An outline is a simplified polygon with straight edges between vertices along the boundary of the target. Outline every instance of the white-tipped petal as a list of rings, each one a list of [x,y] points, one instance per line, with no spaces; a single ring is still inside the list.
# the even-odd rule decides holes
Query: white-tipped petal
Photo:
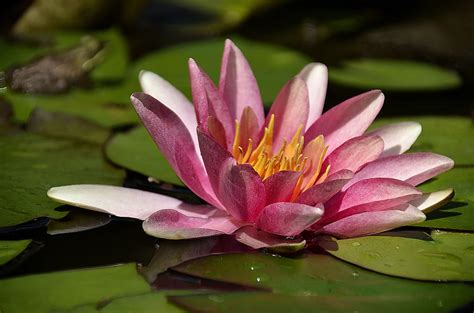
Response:
[[[195,206],[184,203],[177,199],[163,195],[136,189],[113,186],[83,184],[85,185],[71,185],[51,188],[47,193],[49,197],[61,203],[67,204],[90,210],[107,213],[117,216],[135,218],[144,220],[154,213],[161,210],[168,209],[173,209],[188,216],[199,217],[206,217],[217,209],[207,206]]]
[[[371,135],[376,135],[382,138],[384,142],[384,151],[380,157],[384,157],[388,156],[401,154],[410,149],[412,145],[416,140],[421,133],[422,127],[419,123],[415,122],[402,122],[400,123],[390,124],[381,127],[369,133]]]
[[[453,198],[454,194],[454,188],[449,188],[447,189],[438,191],[424,194],[419,198],[409,202],[414,206],[426,214],[435,210],[441,207],[447,203]]]

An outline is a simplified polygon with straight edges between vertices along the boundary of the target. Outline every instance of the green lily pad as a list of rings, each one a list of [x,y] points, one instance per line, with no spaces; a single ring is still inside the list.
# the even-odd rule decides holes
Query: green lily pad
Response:
[[[169,164],[163,155],[158,149],[151,137],[143,126],[139,126],[125,133],[118,134],[110,140],[106,147],[106,155],[111,161],[117,165],[156,179],[183,186],[183,184]]]
[[[384,90],[403,91],[421,91],[442,90],[455,88],[460,86],[462,82],[458,73],[432,64],[408,60],[382,59],[368,59],[362,59],[352,60],[344,62],[341,68],[331,68],[329,75],[331,82],[360,89],[366,89],[379,88]]]
[[[25,222],[41,216],[46,216],[52,218],[63,218],[67,213],[54,210],[58,205],[46,196],[47,190],[54,186],[73,184],[88,183],[119,185],[123,181],[124,175],[123,171],[116,169],[109,165],[103,160],[101,151],[99,146],[70,140],[50,138],[33,134],[19,132],[0,136],[0,171],[3,177],[0,181],[0,227],[10,226]]]
[[[36,107],[40,107],[44,110],[54,112],[63,112],[87,119],[100,125],[106,127],[113,127],[139,121],[129,102],[130,94],[138,89],[129,88],[125,85],[118,85],[110,86],[85,90],[77,89],[69,92],[63,95],[32,95],[16,93],[9,91],[5,92],[4,96],[13,106],[16,120],[20,122],[25,122]]]
[[[347,312],[372,312],[376,313],[381,312],[387,313],[412,312],[446,312],[444,307],[456,307],[459,305],[456,300],[446,299],[435,301],[424,302],[425,298],[419,298],[418,295],[406,295],[402,297],[392,296],[390,294],[373,297],[329,295],[317,296],[279,294],[260,292],[240,292],[238,293],[227,293],[195,295],[175,295],[168,297],[171,301],[188,311],[197,312],[226,312],[230,313],[265,312],[279,313],[320,312],[328,312],[332,313]]]
[[[34,275],[8,279],[0,280],[0,308],[2,312],[17,313],[42,313],[70,309],[82,304],[103,302],[115,297],[142,294],[150,291],[150,287],[137,273],[135,264],[122,265],[90,269],[68,271]]]
[[[445,117],[423,116],[408,116],[410,117],[391,118],[377,119],[370,128],[372,129],[387,124],[405,121],[415,121],[420,123],[423,129],[421,134],[412,147],[410,151],[429,151],[445,155],[453,159],[456,166],[463,165],[474,165],[474,147],[471,143],[474,136],[474,128],[472,120],[466,117]]]
[[[64,311],[60,313],[120,313],[118,312],[149,313],[163,312],[170,313],[177,313],[184,312],[183,310],[170,303],[167,298],[168,295],[183,294],[193,294],[197,291],[162,291],[158,292],[154,292],[141,295],[122,297],[113,299],[109,302],[99,306],[95,303],[77,307],[71,310]]]
[[[0,265],[2,265],[6,263],[14,258],[27,248],[27,247],[31,242],[31,240],[20,240],[16,241],[0,241]]]
[[[319,243],[329,253],[343,260],[374,271],[390,275],[407,278],[434,281],[474,281],[474,233],[458,233],[433,231],[431,235],[432,241],[413,238],[381,235],[339,240],[323,240]]]
[[[415,225],[423,227],[470,231],[474,231],[474,197],[473,193],[474,183],[474,168],[455,168],[418,187],[424,192],[430,192],[440,190],[451,187],[454,188],[455,195],[451,202],[436,210],[427,214],[427,219],[423,222]]]
[[[199,41],[173,46],[148,55],[134,63],[131,76],[135,81],[140,70],[153,71],[166,79],[191,99],[191,92],[188,71],[188,59],[192,58],[217,82],[224,45],[224,37],[207,41]],[[259,85],[264,103],[270,105],[284,84],[300,71],[311,59],[300,53],[285,48],[239,38],[232,38],[246,56],[253,70]]]
[[[237,254],[210,256],[190,261],[173,268],[173,270],[189,275],[247,286],[267,288],[278,294],[296,296],[325,296],[352,300],[357,302],[358,298],[364,305],[364,309],[360,312],[381,312],[370,307],[372,303],[383,303],[388,307],[392,304],[405,302],[407,308],[413,306],[417,308],[416,312],[424,312],[428,310],[433,310],[439,312],[446,312],[463,305],[470,301],[474,295],[474,286],[462,283],[455,283],[445,284],[414,281],[383,275],[354,266],[327,255],[315,254],[305,254],[293,258],[257,253]],[[245,298],[239,297],[242,303],[240,307],[245,306]],[[217,295],[216,302],[221,301]]]

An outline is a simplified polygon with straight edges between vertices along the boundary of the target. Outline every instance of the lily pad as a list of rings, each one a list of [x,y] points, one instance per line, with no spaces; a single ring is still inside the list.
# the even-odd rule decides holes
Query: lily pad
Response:
[[[182,182],[176,175],[166,159],[161,153],[146,130],[143,126],[139,126],[127,132],[118,134],[110,140],[106,147],[106,155],[111,161],[119,166],[129,169],[150,177],[167,182],[183,186]]]
[[[231,293],[184,295],[170,296],[169,298],[172,302],[189,311],[196,312],[225,312],[234,313],[261,312],[284,313],[317,312],[328,312],[332,313],[347,312],[358,312],[375,313],[382,312],[386,313],[413,312],[446,312],[443,307],[457,307],[458,303],[450,300],[432,301],[425,303],[416,295],[407,295],[403,297],[392,296],[388,294],[386,296],[372,297],[330,295],[316,296],[279,294],[260,292],[240,292],[238,293]]]
[[[191,94],[188,70],[188,60],[191,56],[216,82],[219,74],[222,53],[224,46],[224,37],[206,41],[199,41],[173,46],[148,55],[134,63],[131,76],[135,81],[140,70],[147,70],[155,72],[169,81],[191,99]],[[243,52],[251,65],[259,85],[264,103],[270,105],[284,84],[301,70],[311,59],[304,55],[295,51],[273,45],[232,37],[233,40]]]
[[[393,236],[385,236],[381,235],[339,240],[323,240],[319,243],[329,253],[343,260],[374,271],[390,275],[407,278],[434,281],[474,281],[474,233],[457,233],[437,231],[433,231],[431,235],[432,240],[421,240],[417,238],[412,238]]]
[[[446,117],[424,116],[409,116],[407,117],[378,119],[373,124],[371,129],[387,124],[405,121],[415,121],[420,123],[423,129],[421,134],[413,146],[410,151],[429,151],[442,154],[452,158],[455,162],[455,166],[466,165],[474,165],[474,146],[471,142],[474,137],[474,128],[472,120],[466,117]]]
[[[341,68],[331,68],[329,75],[331,82],[360,89],[366,89],[379,88],[384,90],[401,91],[426,91],[452,89],[460,86],[462,82],[458,73],[453,70],[446,69],[436,65],[409,60],[381,59],[367,59],[349,60],[343,63]]]
[[[461,306],[470,301],[474,295],[474,286],[462,283],[455,283],[445,284],[414,281],[383,275],[354,266],[327,255],[315,254],[305,254],[293,258],[257,253],[238,254],[211,256],[190,261],[173,268],[177,272],[204,278],[248,286],[272,289],[274,293],[280,294],[284,296],[326,296],[335,299],[349,299],[347,301],[361,301],[364,306],[360,312],[381,312],[370,307],[373,303],[376,309],[382,302],[387,308],[392,304],[403,303],[408,308],[414,306],[417,312],[433,311],[438,312],[446,312]],[[245,297],[234,294],[241,302],[241,308],[245,306]],[[218,294],[214,302],[220,302]],[[199,312],[199,306],[193,309]],[[292,297],[286,297],[291,301]]]
[[[31,242],[31,240],[19,240],[17,241],[0,241],[0,265],[2,265],[6,263],[14,258],[22,252]]]
[[[454,188],[455,195],[452,201],[440,208],[427,214],[427,220],[415,226],[423,227],[447,229],[457,230],[474,231],[474,197],[473,193],[474,183],[474,168],[455,168],[418,187],[425,192],[430,192],[445,189],[450,187]]]
[[[186,312],[170,303],[167,298],[168,294],[197,293],[195,292],[180,292],[173,291],[171,292],[154,292],[141,295],[122,297],[113,299],[109,302],[99,306],[95,303],[77,307],[71,310],[60,312],[63,313],[115,313],[120,312],[127,313],[125,312],[142,313],[151,313],[162,312],[171,313]]]
[[[82,304],[103,302],[115,297],[142,294],[150,291],[149,285],[137,273],[135,264],[122,265],[90,269],[68,271],[34,275],[8,279],[0,280],[0,308],[2,312],[37,313],[49,312],[70,309]]]
[[[67,213],[54,210],[58,205],[46,196],[47,190],[54,186],[83,183],[92,183],[118,185],[123,181],[124,176],[123,171],[116,169],[105,163],[99,146],[68,140],[50,138],[38,135],[20,132],[13,134],[5,134],[0,137],[0,168],[3,178],[0,182],[0,227],[4,227],[19,224],[43,216],[54,218],[63,218]]]

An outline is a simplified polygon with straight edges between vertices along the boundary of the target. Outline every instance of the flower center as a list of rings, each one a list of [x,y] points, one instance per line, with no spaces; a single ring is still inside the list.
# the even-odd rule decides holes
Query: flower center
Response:
[[[304,138],[301,134],[303,126],[300,126],[290,141],[284,140],[282,145],[277,150],[273,150],[274,116],[272,113],[267,127],[265,127],[263,135],[260,141],[255,145],[252,139],[248,137],[246,148],[242,146],[240,121],[236,121],[236,129],[232,149],[232,153],[238,164],[250,164],[261,177],[265,179],[281,171],[295,171],[301,173],[293,192],[292,201],[302,192],[314,185],[321,183],[325,180],[331,167],[328,164],[323,172],[321,171],[324,157],[328,147],[324,145],[324,139],[322,135],[314,139],[305,145]]]

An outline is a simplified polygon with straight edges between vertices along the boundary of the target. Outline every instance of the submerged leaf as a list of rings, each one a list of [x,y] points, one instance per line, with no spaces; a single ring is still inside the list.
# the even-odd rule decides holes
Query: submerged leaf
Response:
[[[6,263],[14,258],[22,252],[31,242],[31,240],[19,240],[17,241],[0,241],[0,265],[2,265]]]

